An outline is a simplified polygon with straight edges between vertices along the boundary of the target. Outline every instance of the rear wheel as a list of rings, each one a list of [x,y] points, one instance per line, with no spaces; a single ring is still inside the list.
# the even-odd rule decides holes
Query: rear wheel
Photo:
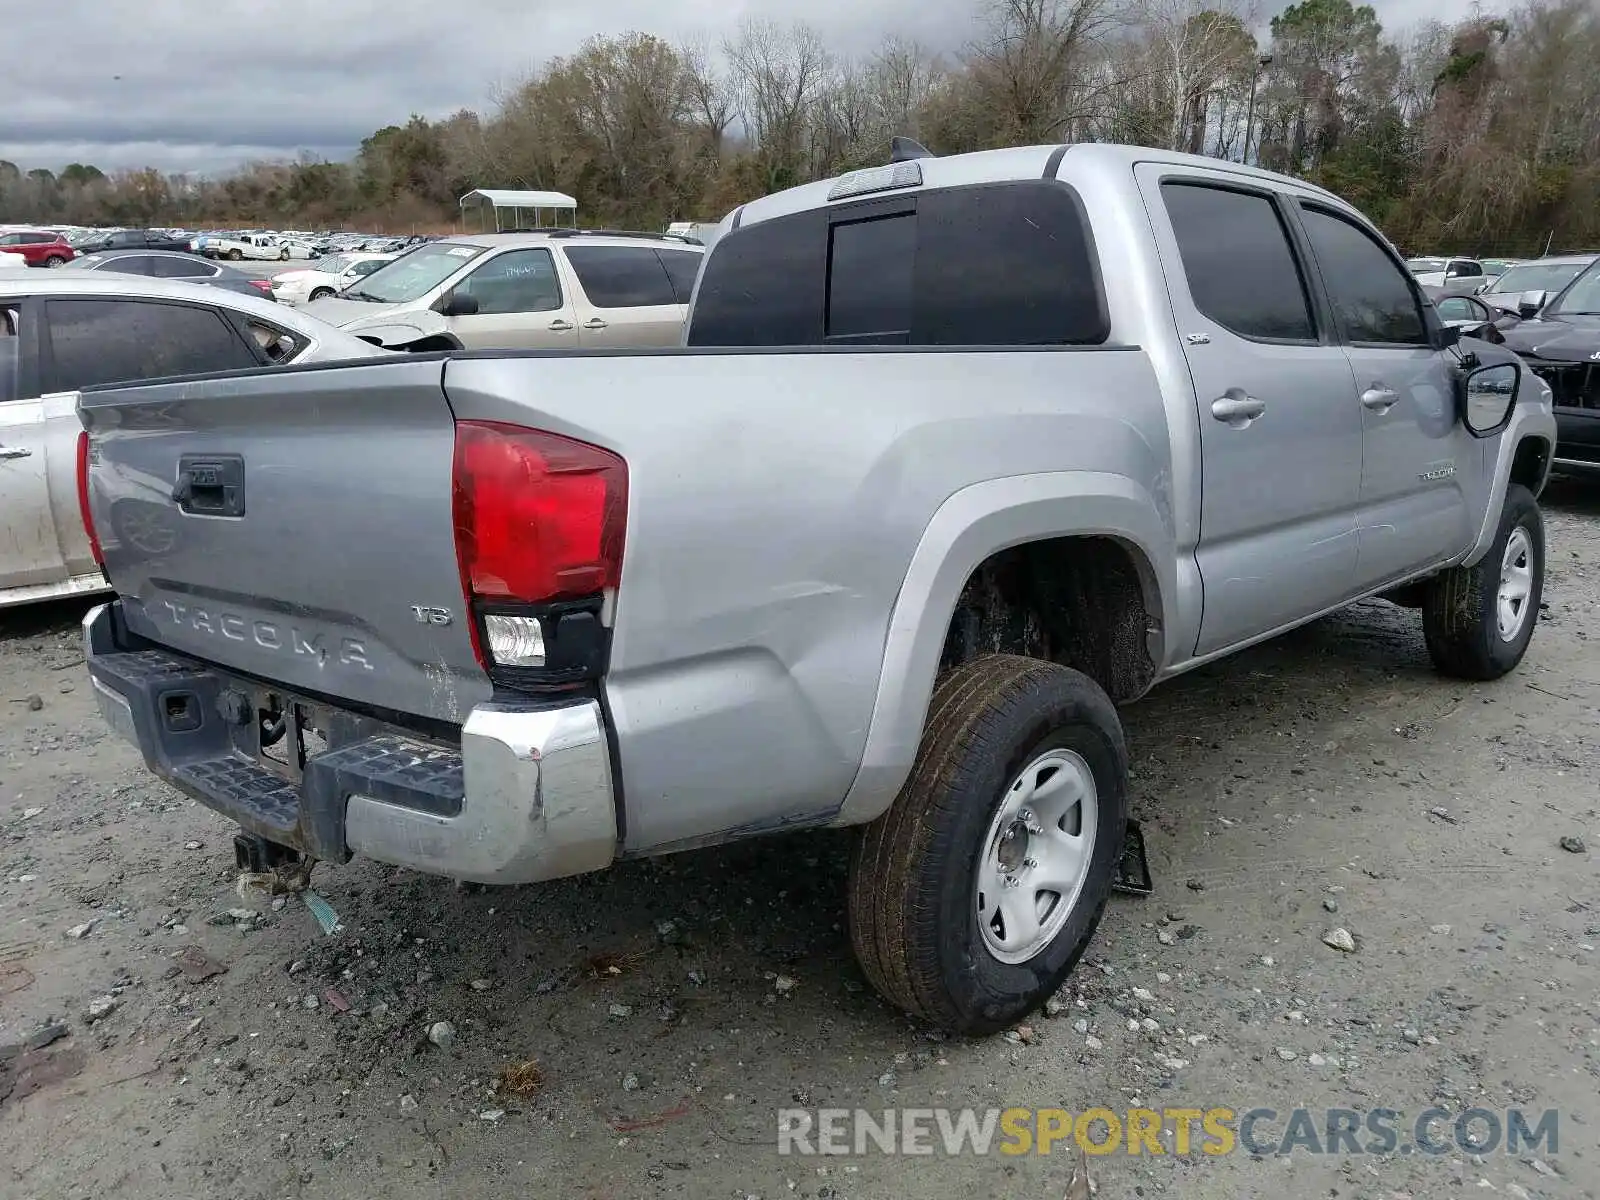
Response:
[[[48,256],[44,261],[44,265],[48,268],[59,268],[65,265],[68,260],[66,258],[56,255]]]
[[[281,249],[280,256],[280,261],[286,261],[290,259],[290,250],[286,247]]]
[[[1086,948],[1107,902],[1125,831],[1127,812],[1127,753],[1116,709],[1100,687],[1078,671],[1030,658],[994,654],[966,663],[938,681],[913,773],[889,810],[864,829],[852,861],[849,906],[852,941],[865,973],[885,999],[940,1027],[962,1033],[994,1033],[1037,1006],[1056,990]]]
[[[1423,607],[1424,632],[1431,659],[1438,670],[1453,677],[1481,681],[1496,679],[1515,669],[1525,655],[1536,624],[1541,601],[1544,566],[1544,534],[1541,514],[1534,496],[1522,485],[1510,484],[1508,488],[1495,540],[1481,560],[1471,567],[1456,567],[1430,581]]]
[[[227,253],[227,258],[232,261],[237,261],[242,260],[243,256],[241,251],[237,249],[230,249]]]

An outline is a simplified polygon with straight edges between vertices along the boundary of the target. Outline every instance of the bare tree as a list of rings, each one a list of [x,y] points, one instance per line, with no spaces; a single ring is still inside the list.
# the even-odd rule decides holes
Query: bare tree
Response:
[[[768,180],[779,187],[799,180],[803,161],[807,118],[827,79],[831,59],[815,30],[800,22],[786,29],[770,21],[751,20],[724,46],[734,84],[737,107],[752,146]]]

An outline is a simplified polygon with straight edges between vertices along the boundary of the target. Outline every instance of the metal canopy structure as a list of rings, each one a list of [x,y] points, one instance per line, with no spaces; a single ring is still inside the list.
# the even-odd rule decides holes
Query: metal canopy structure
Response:
[[[524,228],[576,227],[576,199],[560,192],[487,189],[476,189],[461,197],[459,204],[465,221],[465,212],[470,208],[479,211],[481,231],[489,231],[488,213],[492,210],[494,232]],[[531,223],[525,215],[532,213]]]

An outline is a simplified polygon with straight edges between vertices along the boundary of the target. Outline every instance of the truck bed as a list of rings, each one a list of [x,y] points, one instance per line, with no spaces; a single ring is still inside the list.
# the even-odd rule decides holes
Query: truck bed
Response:
[[[494,691],[474,655],[468,620],[435,623],[427,612],[466,615],[452,523],[451,464],[456,420],[501,422],[544,430],[613,450],[627,461],[628,505],[621,583],[608,612],[610,647],[601,693],[617,742],[628,847],[661,848],[718,828],[718,814],[737,810],[754,824],[825,818],[839,806],[860,765],[891,615],[914,551],[938,508],[962,488],[1036,474],[1099,470],[1107,460],[1139,464],[1140,486],[1164,497],[1171,476],[1165,417],[1150,363],[1135,346],[969,350],[902,348],[475,353],[276,370],[85,392],[80,412],[91,437],[90,504],[129,632],[152,644],[323,700],[359,705],[396,723],[457,729]],[[181,512],[173,486],[194,467],[242,473],[240,513]]]

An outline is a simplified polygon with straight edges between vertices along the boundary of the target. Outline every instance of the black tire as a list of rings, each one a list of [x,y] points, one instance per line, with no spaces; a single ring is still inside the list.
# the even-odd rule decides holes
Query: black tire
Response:
[[[242,252],[237,249],[230,249],[227,253],[227,258],[231,261],[238,261],[242,260],[243,256]]]
[[[1005,1028],[1053,994],[1083,953],[1103,913],[1123,845],[1127,816],[1127,751],[1117,711],[1103,690],[1084,674],[1043,660],[996,654],[978,658],[945,674],[935,687],[915,766],[890,810],[865,827],[852,856],[848,917],[855,951],[867,978],[888,1001],[941,1028],[956,1033],[985,1034]],[[980,862],[989,852],[990,827],[1014,780],[1042,754],[1056,748],[1078,754],[1094,780],[1097,804],[1095,834],[1083,883],[1058,932],[1031,959],[1012,964],[994,955],[980,930],[976,906]]]
[[[309,301],[314,301],[334,295],[333,289],[321,288],[313,291],[309,297]]]
[[[1467,680],[1486,681],[1500,678],[1515,668],[1524,657],[1539,616],[1544,569],[1544,529],[1537,501],[1524,486],[1509,484],[1496,536],[1487,553],[1475,566],[1453,568],[1430,581],[1422,612],[1426,643],[1434,665],[1442,674]],[[1525,556],[1531,571],[1531,589],[1518,610],[1522,617],[1512,637],[1502,636],[1498,615],[1502,572],[1507,564],[1507,548],[1518,529],[1525,540]]]
[[[53,269],[62,267],[69,261],[65,258],[57,255],[48,256],[44,261],[45,267]]]

